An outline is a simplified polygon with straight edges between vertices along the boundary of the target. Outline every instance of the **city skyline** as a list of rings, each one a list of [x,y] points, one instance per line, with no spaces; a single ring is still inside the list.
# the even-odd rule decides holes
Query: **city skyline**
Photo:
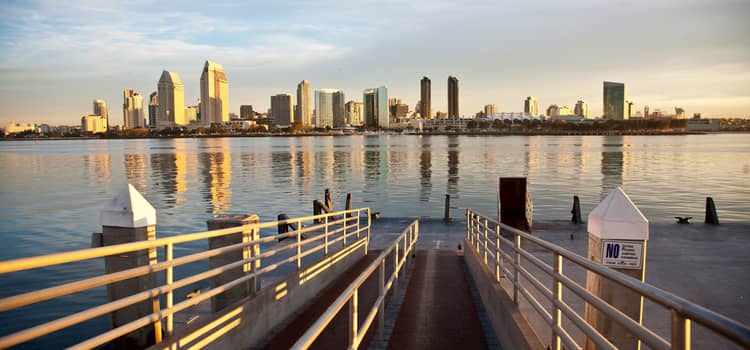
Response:
[[[185,2],[176,10],[162,4],[68,3],[25,2],[0,4],[4,15],[1,48],[3,53],[0,102],[5,106],[0,122],[42,122],[72,124],[89,111],[90,100],[99,99],[116,106],[125,87],[148,94],[156,90],[154,80],[162,69],[177,73],[184,81],[186,105],[193,105],[200,95],[200,66],[208,58],[222,63],[231,79],[229,112],[239,113],[239,105],[254,105],[259,112],[270,108],[268,96],[281,92],[294,93],[295,85],[304,78],[314,87],[335,86],[350,96],[358,96],[365,87],[387,85],[391,96],[402,98],[412,110],[421,96],[417,82],[423,75],[442,83],[432,86],[432,111],[447,111],[447,88],[442,81],[452,73],[461,80],[460,113],[470,117],[488,104],[497,104],[503,112],[521,112],[524,96],[535,95],[541,105],[572,105],[579,100],[588,101],[592,116],[602,115],[601,81],[619,81],[628,85],[628,96],[640,111],[647,105],[652,109],[671,110],[676,106],[708,116],[748,116],[750,112],[749,45],[742,35],[750,30],[742,17],[750,8],[746,1],[634,1],[626,7],[590,1],[571,3],[545,1],[501,7],[491,2],[449,3],[418,2],[405,4],[397,16],[385,16],[387,7],[377,3],[351,4],[332,0],[325,5],[280,3],[245,6],[239,3],[218,4],[214,15],[207,16],[200,3]],[[611,28],[605,19],[614,16],[630,19],[620,28]],[[373,13],[358,22],[350,20],[358,13]],[[472,21],[478,13],[498,20]],[[332,15],[322,22],[320,12]],[[395,30],[394,23],[410,23]],[[111,124],[122,124],[118,117]]]

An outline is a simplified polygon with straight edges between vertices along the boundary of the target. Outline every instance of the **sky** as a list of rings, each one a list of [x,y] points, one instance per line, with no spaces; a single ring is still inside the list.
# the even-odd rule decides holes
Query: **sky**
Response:
[[[258,112],[269,109],[271,95],[286,92],[295,94],[297,82],[307,78],[314,88],[340,88],[349,100],[362,100],[362,89],[387,85],[390,97],[399,97],[413,109],[419,98],[419,81],[424,75],[432,79],[433,110],[447,111],[447,77],[454,74],[460,80],[460,115],[472,116],[486,104],[496,104],[501,112],[520,112],[527,94],[538,98],[542,110],[552,104],[574,106],[577,100],[588,101],[593,117],[601,114],[603,80],[625,82],[628,97],[640,112],[645,105],[671,113],[676,106],[711,117],[750,117],[750,0],[594,0],[456,1],[422,0],[208,1],[5,0],[0,3],[0,126],[11,121],[77,125],[82,115],[91,114],[93,99],[104,99],[109,107],[111,124],[122,124],[122,90],[130,87],[146,97],[154,90],[163,69],[177,72],[185,85],[185,104],[197,104],[200,76],[206,58],[222,64],[228,77],[230,111],[239,114],[239,105],[252,104]]]

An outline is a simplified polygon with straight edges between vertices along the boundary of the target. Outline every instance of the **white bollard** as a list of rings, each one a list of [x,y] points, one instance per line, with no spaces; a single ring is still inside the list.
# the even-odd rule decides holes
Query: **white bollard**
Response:
[[[101,246],[106,246],[155,239],[156,211],[150,204],[132,185],[128,184],[128,187],[119,193],[100,210],[100,220],[102,227],[102,234],[100,240]],[[148,249],[119,255],[105,257],[105,266],[107,274],[156,263],[156,249]],[[108,300],[113,301],[156,287],[156,277],[153,273],[107,285]],[[160,322],[153,325],[144,327],[115,340],[112,348],[144,348],[161,340],[161,326]],[[111,313],[110,320],[112,328],[120,326],[159,310],[159,298],[144,301],[134,304]]]
[[[645,275],[647,243],[649,236],[649,222],[619,186],[617,187],[588,215],[588,230],[589,234],[588,251],[589,259],[607,266],[619,272],[644,282]],[[593,272],[587,272],[586,286],[589,291],[624,313],[637,322],[642,324],[643,297],[637,293],[628,289]],[[619,324],[587,303],[584,319],[620,349],[641,349],[638,339]],[[585,342],[585,349],[590,350],[598,348],[588,337]]]

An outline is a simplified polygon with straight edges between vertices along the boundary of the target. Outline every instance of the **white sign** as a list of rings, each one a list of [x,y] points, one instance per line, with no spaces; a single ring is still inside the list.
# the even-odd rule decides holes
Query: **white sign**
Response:
[[[634,269],[640,269],[642,265],[643,247],[643,242],[608,240],[602,240],[602,264],[613,268]]]

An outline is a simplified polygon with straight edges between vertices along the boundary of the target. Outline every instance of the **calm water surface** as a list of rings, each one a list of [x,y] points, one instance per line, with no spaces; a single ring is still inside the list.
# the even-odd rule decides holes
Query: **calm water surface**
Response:
[[[377,136],[178,139],[154,140],[94,140],[27,142],[0,142],[0,162],[3,176],[0,185],[0,236],[5,247],[0,253],[0,260],[90,247],[91,232],[100,231],[98,209],[130,182],[157,208],[157,236],[162,236],[204,230],[208,218],[220,213],[257,213],[266,221],[281,213],[297,216],[312,214],[312,200],[321,198],[324,188],[331,188],[335,208],[343,207],[346,192],[353,193],[355,206],[368,206],[386,216],[442,216],[444,194],[451,194],[454,216],[460,216],[468,206],[490,214],[495,213],[498,176],[528,176],[536,221],[568,220],[573,195],[579,195],[584,216],[615,186],[622,186],[651,222],[672,221],[674,216],[692,216],[702,221],[706,196],[713,196],[722,222],[750,222],[750,134],[720,134],[679,136],[542,136],[482,137],[460,136]],[[97,263],[70,265],[0,278],[0,297],[101,272],[104,268]],[[40,305],[46,316],[78,310],[103,297],[103,290],[66,297],[66,307]],[[20,310],[0,315],[0,335],[43,319]],[[86,326],[92,333],[106,327],[106,320],[96,320]],[[62,333],[59,338],[62,345],[70,334]]]

